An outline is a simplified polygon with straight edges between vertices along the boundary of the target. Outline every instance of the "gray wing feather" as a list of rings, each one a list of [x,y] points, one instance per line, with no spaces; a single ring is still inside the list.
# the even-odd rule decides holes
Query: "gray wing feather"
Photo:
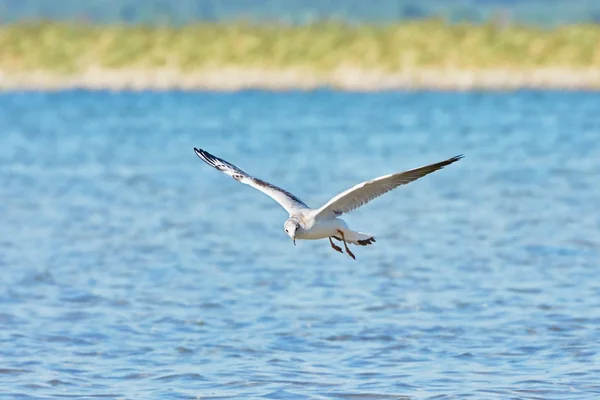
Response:
[[[464,157],[460,155],[444,161],[414,169],[399,173],[382,176],[359,184],[339,194],[330,200],[315,213],[315,218],[324,217],[330,217],[333,215],[340,215],[356,209],[366,204],[372,200],[402,185],[409,183],[455,162]]]
[[[308,206],[298,198],[289,192],[285,190],[260,179],[251,176],[234,165],[207,152],[201,149],[194,148],[196,155],[209,165],[222,172],[232,177],[239,182],[246,184],[259,190],[272,198],[291,214],[298,209],[308,208]]]

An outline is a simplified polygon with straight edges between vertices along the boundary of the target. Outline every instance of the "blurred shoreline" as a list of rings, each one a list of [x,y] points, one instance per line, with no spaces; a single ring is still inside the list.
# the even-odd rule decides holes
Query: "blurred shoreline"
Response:
[[[0,90],[46,90],[79,88],[118,90],[125,89],[236,90],[253,88],[280,90],[328,87],[346,90],[442,89],[450,90],[538,88],[543,89],[600,89],[600,24],[572,24],[553,29],[507,24],[499,20],[485,24],[450,24],[437,19],[379,25],[355,25],[331,21],[299,26],[270,24],[262,25],[243,23],[201,23],[179,26],[99,25],[81,22],[37,22],[0,25]]]
[[[0,70],[0,90],[7,91],[30,90],[59,90],[78,89],[101,90],[195,90],[232,91],[248,89],[283,90],[311,90],[321,88],[329,88],[352,91],[409,90],[505,90],[528,89],[583,90],[600,90],[600,69],[576,69],[550,68],[528,70],[446,70],[426,69],[394,73],[348,68],[340,68],[328,73],[316,73],[294,69],[272,70],[230,67],[226,68],[193,72],[184,72],[173,69],[122,69],[118,70],[98,69],[91,69],[82,73],[68,74],[60,74],[44,71],[28,71],[20,73],[7,73]]]

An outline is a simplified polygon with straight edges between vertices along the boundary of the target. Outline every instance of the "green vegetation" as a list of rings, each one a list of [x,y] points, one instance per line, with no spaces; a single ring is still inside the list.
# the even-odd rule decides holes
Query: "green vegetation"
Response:
[[[472,70],[495,69],[579,68],[600,67],[600,26],[591,24],[569,25],[550,30],[525,26],[472,25],[466,24],[450,25],[438,20],[423,20],[389,25],[352,25],[334,22],[324,22],[303,26],[256,25],[240,23],[193,24],[180,27],[105,26],[78,23],[41,22],[0,25],[0,70],[10,73],[34,70],[68,73],[94,68],[112,69],[141,68],[172,68],[183,71],[212,70],[228,67],[236,67],[273,70],[292,68],[321,72],[347,67],[394,72],[423,68]]]

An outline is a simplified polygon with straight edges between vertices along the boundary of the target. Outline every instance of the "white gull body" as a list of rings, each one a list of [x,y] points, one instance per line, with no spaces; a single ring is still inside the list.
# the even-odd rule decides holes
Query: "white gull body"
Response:
[[[343,242],[346,252],[355,260],[355,256],[348,247],[347,243],[364,246],[374,243],[376,238],[372,235],[351,230],[346,223],[339,216],[354,210],[385,193],[440,169],[461,159],[462,155],[437,163],[398,173],[382,176],[359,184],[335,196],[319,209],[312,209],[294,195],[274,185],[249,175],[237,167],[201,149],[193,148],[197,156],[211,166],[241,182],[261,191],[275,200],[288,212],[289,216],[284,225],[284,229],[293,241],[297,239],[310,240],[315,240],[328,238],[333,249],[343,254],[342,248],[333,243],[332,238]]]

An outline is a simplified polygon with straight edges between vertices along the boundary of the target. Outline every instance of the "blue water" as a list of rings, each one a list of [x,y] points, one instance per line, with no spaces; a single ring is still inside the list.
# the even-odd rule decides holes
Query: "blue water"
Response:
[[[76,91],[59,93],[10,93],[0,95],[0,398],[238,399],[243,398],[292,399],[594,399],[600,396],[600,95],[589,93],[531,92],[499,93],[401,93],[353,94],[322,91],[307,93],[110,93]],[[465,154],[464,160],[390,193],[344,217],[352,228],[377,235],[376,245],[355,248],[356,261],[331,249],[327,240],[293,244],[282,229],[287,215],[273,200],[209,167],[193,154],[196,145],[290,191],[314,207],[360,181]]]
[[[503,18],[508,22],[518,24],[531,24],[545,27],[577,23],[600,23],[600,6],[596,0],[517,0],[379,0],[375,1],[353,0],[332,0],[322,1],[288,0],[247,1],[239,0],[183,0],[179,1],[151,0],[91,0],[83,1],[59,0],[1,0],[0,5],[0,23],[37,20],[90,21],[97,23],[158,25],[209,22],[245,22],[278,24],[283,23],[303,24],[326,20],[345,21],[351,23],[400,23],[409,19],[439,18],[453,22],[485,23]]]

